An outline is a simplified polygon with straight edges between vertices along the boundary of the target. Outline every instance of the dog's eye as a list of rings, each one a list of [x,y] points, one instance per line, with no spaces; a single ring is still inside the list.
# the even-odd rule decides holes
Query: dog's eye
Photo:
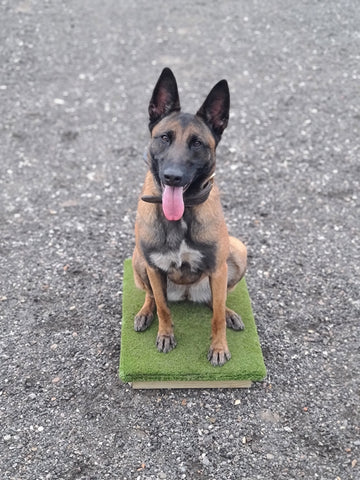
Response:
[[[200,140],[196,139],[192,142],[192,147],[196,149],[198,149],[202,146],[202,142]]]
[[[160,136],[162,142],[167,144],[168,143],[170,142],[170,139],[168,135],[167,134],[163,134],[162,136],[161,134],[161,138]]]

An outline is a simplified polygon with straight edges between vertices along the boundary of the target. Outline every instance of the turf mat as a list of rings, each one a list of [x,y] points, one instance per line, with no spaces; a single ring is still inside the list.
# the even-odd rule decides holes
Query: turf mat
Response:
[[[155,345],[158,323],[156,315],[152,324],[145,332],[136,332],[133,327],[134,317],[142,306],[144,299],[144,292],[136,288],[134,283],[131,259],[126,259],[124,265],[122,325],[120,364],[119,375],[124,382],[131,382],[134,388],[194,388],[249,387],[252,381],[260,381],[267,376],[245,279],[241,281],[233,291],[228,294],[227,306],[240,314],[246,328],[241,332],[227,329],[227,339],[232,358],[223,367],[214,367],[207,361],[207,353],[210,345],[211,325],[211,310],[206,306],[189,302],[171,302],[170,307],[172,314],[177,345],[175,349],[166,354],[158,352]]]

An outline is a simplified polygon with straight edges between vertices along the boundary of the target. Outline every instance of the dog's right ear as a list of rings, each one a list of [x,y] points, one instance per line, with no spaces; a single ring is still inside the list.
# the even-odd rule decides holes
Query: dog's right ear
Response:
[[[164,68],[159,78],[155,87],[150,101],[148,110],[149,112],[149,128],[152,132],[153,127],[164,117],[175,111],[180,111],[180,104],[176,79],[170,68]]]

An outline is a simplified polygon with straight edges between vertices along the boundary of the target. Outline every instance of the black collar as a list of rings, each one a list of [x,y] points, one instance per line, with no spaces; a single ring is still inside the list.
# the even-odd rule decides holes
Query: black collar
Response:
[[[215,174],[212,174],[203,184],[201,190],[196,194],[188,196],[184,195],[184,203],[185,207],[192,207],[200,204],[205,202],[208,198],[211,191],[213,187]],[[145,195],[140,198],[146,202],[151,203],[162,204],[162,195],[156,196],[149,195]]]

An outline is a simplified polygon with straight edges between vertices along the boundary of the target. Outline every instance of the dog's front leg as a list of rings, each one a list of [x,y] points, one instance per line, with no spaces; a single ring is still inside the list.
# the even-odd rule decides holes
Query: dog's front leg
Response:
[[[227,265],[225,261],[210,277],[210,282],[212,294],[212,307],[213,311],[212,324],[212,340],[208,356],[208,360],[215,366],[220,366],[227,362],[231,357],[226,338],[226,308],[227,286]]]
[[[157,349],[161,352],[167,353],[173,349],[176,345],[176,343],[173,331],[173,325],[170,310],[167,304],[166,295],[166,279],[163,274],[159,271],[149,267],[147,271],[153,294],[155,301],[159,323],[158,333],[156,343]]]

